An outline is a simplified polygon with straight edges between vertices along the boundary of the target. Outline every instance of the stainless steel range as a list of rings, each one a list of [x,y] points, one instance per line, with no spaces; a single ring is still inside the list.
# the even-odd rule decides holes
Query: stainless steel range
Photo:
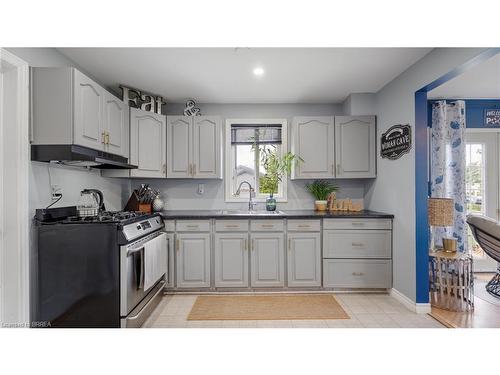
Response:
[[[32,320],[37,326],[76,327],[140,327],[161,298],[168,266],[168,238],[163,229],[164,225],[160,214],[147,214],[136,212],[100,212],[97,216],[87,217],[76,217],[76,206],[38,211],[35,221],[37,230],[38,244],[32,267],[34,281],[32,291]]]

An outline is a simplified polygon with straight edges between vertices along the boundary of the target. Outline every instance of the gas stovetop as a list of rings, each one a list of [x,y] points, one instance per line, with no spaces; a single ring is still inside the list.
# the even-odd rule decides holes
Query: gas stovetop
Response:
[[[79,223],[118,223],[123,225],[134,222],[149,218],[154,216],[154,214],[148,214],[143,212],[133,211],[104,211],[95,216],[81,217],[75,216],[71,216],[64,220],[64,223],[70,223],[74,224]]]

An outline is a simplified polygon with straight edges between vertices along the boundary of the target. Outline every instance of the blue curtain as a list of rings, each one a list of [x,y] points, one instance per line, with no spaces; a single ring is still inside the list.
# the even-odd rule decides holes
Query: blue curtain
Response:
[[[436,246],[440,246],[443,237],[456,238],[458,250],[462,252],[466,252],[466,208],[465,183],[466,161],[465,152],[466,148],[465,139],[465,102],[460,100],[450,103],[443,101],[434,102],[432,106],[431,166],[431,197],[442,198],[454,198],[454,226],[447,228],[436,227],[432,228]]]

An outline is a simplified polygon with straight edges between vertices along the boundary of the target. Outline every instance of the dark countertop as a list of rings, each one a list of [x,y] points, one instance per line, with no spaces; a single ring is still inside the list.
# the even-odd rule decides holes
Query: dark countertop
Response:
[[[334,212],[320,212],[312,210],[279,210],[281,214],[271,215],[254,215],[250,214],[246,215],[239,214],[223,213],[223,210],[168,210],[160,212],[164,219],[201,219],[216,218],[223,219],[227,218],[234,219],[278,219],[289,218],[293,219],[328,218],[394,218],[394,215],[385,213],[367,210],[356,212],[342,212],[338,211]]]

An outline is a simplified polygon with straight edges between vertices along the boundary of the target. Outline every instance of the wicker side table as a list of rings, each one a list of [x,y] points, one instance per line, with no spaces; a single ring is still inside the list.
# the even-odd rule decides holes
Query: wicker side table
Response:
[[[473,276],[473,261],[471,255],[460,253],[449,253],[438,251],[429,253],[429,276],[430,302],[432,306],[452,311],[470,311],[474,309]]]

